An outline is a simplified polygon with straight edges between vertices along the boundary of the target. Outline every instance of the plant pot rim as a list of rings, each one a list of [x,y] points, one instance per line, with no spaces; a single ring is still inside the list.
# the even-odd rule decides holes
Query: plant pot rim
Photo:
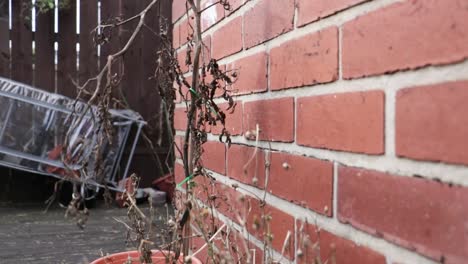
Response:
[[[127,260],[129,256],[133,258],[137,258],[141,255],[138,251],[134,250],[135,251],[128,251],[120,252],[108,255],[95,260],[90,264],[122,264]],[[171,252],[164,250],[152,250],[152,259],[154,264],[161,263],[166,263],[165,261],[162,253],[166,254],[170,254]],[[202,264],[202,262],[198,259],[194,257],[192,257],[192,263],[195,264]],[[182,263],[184,262],[180,259],[178,263]],[[158,261],[159,262],[154,262],[154,261]],[[141,263],[139,262],[134,262],[137,263]]]

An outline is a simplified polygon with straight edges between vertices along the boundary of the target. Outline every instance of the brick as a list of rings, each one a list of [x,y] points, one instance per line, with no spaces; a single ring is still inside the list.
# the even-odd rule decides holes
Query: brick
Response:
[[[226,16],[228,16],[235,12],[236,11],[244,4],[244,0],[230,0],[228,1],[230,5],[230,10],[227,10],[225,13]]]
[[[315,1],[307,0],[298,0],[297,4],[298,6],[298,21],[297,19],[298,26],[302,26],[309,23],[316,21],[320,19],[334,14],[340,11],[344,10],[360,3],[368,1],[369,0],[313,0]]]
[[[219,2],[219,0],[207,0],[202,3],[202,8],[205,9],[202,13],[201,18],[201,27],[202,31],[204,31],[208,29],[217,23],[222,19],[224,18],[225,10],[224,12],[224,7],[220,4],[213,4]]]
[[[195,184],[192,190],[195,198],[203,203],[203,206],[209,206],[209,196],[213,194],[216,194],[216,187],[215,189],[216,182],[211,180],[210,178],[199,175],[200,176],[196,176],[193,180]]]
[[[210,141],[203,144],[203,148],[204,152],[203,151],[202,159],[204,166],[209,169],[221,174],[226,174],[226,149],[224,144],[219,142]]]
[[[189,70],[189,65],[187,65],[187,49],[182,49],[178,52],[177,53],[177,58],[180,68],[182,72],[183,73],[187,73]],[[193,52],[191,52],[191,55],[193,55]],[[190,64],[194,62],[190,61]],[[191,68],[191,65],[190,66]]]
[[[232,263],[262,263],[263,252],[251,242],[235,229],[228,225],[226,228],[226,232],[220,232],[217,239],[213,240],[213,245],[216,249],[211,257],[209,257],[207,247],[203,250],[201,255],[197,253],[197,257],[204,263],[222,263],[226,262],[226,256],[232,257]],[[195,252],[198,248],[202,247],[205,243],[203,238],[195,238],[192,247],[192,252]],[[215,218],[215,228],[218,228],[223,224],[219,219]],[[248,255],[250,255],[251,261],[247,260]],[[225,241],[229,241],[229,243],[224,243]],[[215,229],[211,232],[214,233]],[[253,252],[255,252],[255,257],[253,253]]]
[[[176,83],[176,102],[189,101],[191,100],[191,94],[189,90],[191,86],[187,86],[182,80],[181,82],[180,93],[179,90]],[[192,83],[192,76],[186,76],[188,77],[184,77],[187,84],[191,85]],[[181,91],[182,95],[180,94]]]
[[[175,146],[174,147],[174,151],[176,158],[182,158],[183,149],[184,141],[184,137],[175,135],[174,138],[174,142]]]
[[[267,236],[271,236],[271,247],[279,252],[281,252],[287,238],[288,230],[290,233],[289,242],[289,246],[285,248],[285,252],[284,256],[291,260],[294,260],[294,239],[295,223],[294,217],[267,204],[262,206],[260,204],[259,200],[252,198],[249,201],[251,210],[247,217],[246,227],[248,231],[260,240],[268,240]]]
[[[237,78],[232,86],[234,96],[235,95],[246,94],[258,92],[263,92],[267,90],[268,84],[268,75],[267,71],[268,63],[268,58],[266,52],[262,52],[238,60],[228,65],[227,68],[228,71],[235,71],[238,77]]]
[[[202,248],[206,243],[205,239],[202,237],[193,237],[191,240],[191,251],[194,252],[198,251],[198,249]],[[196,257],[198,259],[204,263],[210,263],[211,257],[210,259],[209,252],[209,246],[207,246],[199,252]]]
[[[174,102],[176,103],[180,103],[181,101],[181,97],[179,93],[179,86],[175,80],[173,82],[173,90],[174,88],[175,97]]]
[[[228,88],[226,82],[223,80],[218,79],[216,83],[216,87],[215,91],[214,98],[222,97],[225,91],[225,88],[227,91],[231,91],[230,90],[229,86]],[[205,75],[206,74],[204,81],[204,84],[210,87],[211,90],[212,83],[214,79],[213,75],[208,71],[208,68],[204,68],[206,69]],[[225,65],[218,65],[219,69],[221,72],[225,72],[227,70],[226,69]],[[202,73],[199,74],[202,75]]]
[[[409,88],[401,90],[397,93],[396,108],[396,152],[398,156],[421,160],[436,161],[468,165],[468,143],[467,139],[468,131],[468,120],[466,115],[468,112],[468,81],[461,81],[432,85]]]
[[[384,256],[368,248],[359,245],[349,240],[342,238],[308,223],[300,221],[298,227],[301,231],[298,235],[298,248],[302,250],[303,254],[297,257],[297,264],[318,263],[350,263],[350,259],[352,263],[367,264],[385,264],[386,260]],[[316,242],[319,247],[319,252],[317,252],[317,248],[313,248]],[[319,259],[322,261],[315,261]]]
[[[464,263],[468,256],[468,228],[466,224],[468,217],[468,187],[456,187],[448,184],[417,178],[412,178],[392,175],[380,172],[347,167],[340,167],[338,177],[338,217],[341,222],[348,223],[360,229],[372,234],[381,236],[385,239],[420,253],[437,260],[445,259],[445,263]]]
[[[175,162],[174,169],[175,180],[176,184],[177,184],[183,181],[185,177],[183,165],[181,163]]]
[[[225,113],[226,117],[225,122],[225,126],[226,130],[231,134],[229,135],[241,135],[242,133],[242,125],[243,107],[242,102],[238,101],[240,102],[236,102],[236,105],[234,109],[226,110],[230,104],[226,103],[218,104],[218,107]],[[211,132],[218,135],[221,134],[223,126],[219,123],[215,126],[211,126]]]
[[[255,133],[257,124],[259,125],[260,133],[258,136],[259,140],[290,142],[294,141],[294,97],[285,98],[248,102],[244,103],[243,128],[245,132],[250,131]]]
[[[187,118],[186,108],[184,107],[182,108],[176,108],[174,111],[174,128],[177,130],[186,130]]]
[[[297,105],[297,129],[296,140],[298,144],[311,147],[370,154],[380,154],[384,153],[384,93],[381,91],[371,91],[369,92],[358,92],[334,94],[311,97],[299,98]]]
[[[238,17],[222,27],[212,34],[212,56],[216,59],[220,59],[238,52],[242,50],[242,17]]]
[[[217,211],[221,213],[225,216],[231,219],[235,222],[239,224],[239,219],[245,219],[247,215],[248,211],[248,198],[244,195],[240,193],[230,186],[225,185],[218,182],[216,182],[212,191],[212,195],[216,195],[215,203]]]
[[[176,49],[180,46],[180,26],[174,25],[173,28],[173,35],[172,33],[173,41],[173,48]]]
[[[264,153],[262,149],[258,149],[255,155],[255,148],[241,145],[232,145],[228,150],[227,161],[227,169],[229,177],[237,180],[246,184],[253,185],[262,188],[264,187],[265,173],[265,164]],[[257,183],[255,184],[254,180],[255,176],[257,179]]]
[[[276,0],[273,5],[271,1],[265,0],[260,0],[253,8],[244,14],[244,38],[246,49],[255,46],[280,35],[284,33],[292,30],[294,26],[294,21],[293,23],[295,9],[294,0]]]
[[[172,11],[172,21],[174,22],[176,21],[186,13],[186,6],[185,4],[186,0],[173,0]]]
[[[211,37],[210,35],[206,35],[202,40],[204,45],[203,46],[201,56],[201,61],[207,65],[208,65],[212,57],[211,56]]]
[[[179,32],[180,36],[179,39],[180,45],[183,45],[193,38],[195,26],[195,22],[192,15],[190,18],[185,20],[181,23],[179,27],[180,33]]]
[[[468,55],[468,34],[464,34],[464,29],[468,28],[468,2],[455,0],[434,0],[428,1],[414,0],[400,2],[358,18],[344,25],[343,32],[343,75],[347,79],[417,68],[429,65],[449,64],[466,59]]]
[[[338,31],[336,27],[332,27],[319,32],[289,41],[276,48],[273,48],[270,53],[271,75],[271,89],[276,90],[320,83],[327,83],[337,80],[338,76]]]
[[[263,251],[254,244],[247,239],[240,233],[231,227],[229,234],[223,234],[224,241],[226,241],[226,236],[228,235],[230,236],[229,241],[231,241],[231,244],[228,244],[229,248],[224,247],[230,254],[233,258],[233,263],[262,263],[263,259]],[[247,258],[250,256],[250,259]]]
[[[333,182],[333,165],[331,162],[283,153],[275,152],[271,154],[270,177],[269,175],[268,189],[272,194],[305,207],[309,208],[317,212],[328,216],[332,216]]]

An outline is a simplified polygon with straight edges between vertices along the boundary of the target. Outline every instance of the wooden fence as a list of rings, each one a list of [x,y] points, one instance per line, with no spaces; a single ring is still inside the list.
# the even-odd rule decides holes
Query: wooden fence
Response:
[[[100,47],[94,44],[92,32],[100,21],[104,23],[115,17],[126,18],[136,14],[148,4],[151,0],[70,0],[70,7],[66,9],[52,10],[46,13],[39,13],[24,7],[31,6],[31,0],[0,0],[0,75],[21,82],[49,91],[58,93],[71,97],[76,96],[76,89],[71,80],[83,82],[97,73],[99,67],[110,52],[114,52],[120,48],[130,35],[135,25],[130,24],[119,30],[107,44]],[[125,71],[121,87],[132,109],[140,113],[147,120],[158,120],[153,116],[159,112],[160,100],[154,88],[154,83],[149,79],[154,72],[156,53],[159,47],[158,40],[150,30],[145,28],[123,59]],[[155,168],[154,158],[144,144],[140,144],[136,151],[132,169],[142,176],[146,185],[150,180],[160,176],[156,173],[161,168]],[[171,21],[171,0],[162,0],[148,14],[147,26],[157,32],[159,25],[158,15],[166,17]],[[164,146],[157,149],[162,158],[166,155],[169,146]],[[155,141],[163,131],[152,131],[149,136]]]

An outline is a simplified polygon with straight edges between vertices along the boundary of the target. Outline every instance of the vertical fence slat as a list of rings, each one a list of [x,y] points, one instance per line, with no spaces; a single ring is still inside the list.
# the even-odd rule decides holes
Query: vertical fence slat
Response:
[[[154,33],[159,31],[159,25],[158,18],[159,6],[158,4],[148,12],[146,18],[146,23],[149,28],[144,28],[142,36],[143,40],[142,43],[143,75],[141,91],[140,104],[142,108],[141,114],[148,119],[159,112],[160,98],[155,88],[154,79],[150,79],[154,75],[154,71],[156,67],[156,54],[160,47],[160,42],[158,38]],[[152,0],[143,0],[146,7]]]
[[[9,43],[10,39],[9,26],[9,1],[5,0],[0,1],[0,59],[0,76],[5,77],[10,77],[10,52]]]
[[[69,8],[65,9],[59,9],[58,34],[58,57],[57,80],[57,92],[69,97],[74,98],[76,94],[76,88],[71,80],[77,80],[77,60],[76,45],[77,41],[76,26],[76,2],[72,0]]]
[[[10,68],[9,70],[10,63],[10,54],[9,43],[10,39],[9,26],[9,1],[6,0],[0,1],[0,76],[10,78]],[[0,167],[0,174],[3,175],[0,179],[0,201],[6,201],[8,197],[10,182],[11,182],[10,171],[7,167]]]
[[[96,28],[98,20],[97,17],[97,1],[93,0],[81,0],[80,5],[80,28],[79,41],[80,45],[79,60],[79,80],[80,84],[84,83],[88,79],[96,75],[97,71],[97,49],[93,42],[93,35],[92,31]]]
[[[158,117],[160,102],[160,98],[156,89],[155,82],[152,78],[156,65],[156,53],[160,45],[160,41],[154,33],[159,31],[158,26],[158,13],[159,5],[156,5],[148,12],[145,21],[147,27],[143,28],[141,35],[141,59],[140,63],[143,66],[142,71],[141,84],[138,88],[139,92],[139,96],[136,100],[139,108],[138,110],[145,120],[149,121],[148,126],[144,129],[149,138],[156,147],[157,140],[161,131],[158,131],[159,124],[160,118]],[[150,177],[146,176],[142,177],[141,182],[142,186],[149,186],[154,176],[163,176],[164,173],[155,161],[152,154],[148,151],[144,151],[148,148],[143,140],[137,150],[136,161],[135,165],[139,165],[133,169],[140,175],[144,175],[145,171],[152,171],[155,173]],[[152,0],[143,0],[143,5],[140,7],[143,8],[149,4]],[[160,159],[164,160],[164,156]],[[149,130],[149,127],[154,128]],[[165,162],[159,162],[162,164]]]
[[[124,75],[121,83],[122,89],[127,98],[131,108],[139,112],[142,112],[142,105],[139,104],[139,98],[141,98],[141,94],[143,74],[142,41],[142,34],[140,33],[134,40],[131,46],[124,55],[123,61],[124,67]],[[122,15],[124,19],[135,15],[140,12],[143,6],[142,1],[122,0]],[[127,42],[137,25],[138,21],[135,20],[122,26],[121,37],[122,45]]]
[[[35,43],[35,56],[34,85],[41,89],[52,92],[55,92],[55,63],[54,59],[55,55],[54,44],[55,40],[54,23],[54,13],[52,9],[46,13],[37,14],[36,20]]]
[[[121,10],[122,0],[101,0],[101,24],[112,23],[113,19],[121,16]],[[101,68],[106,64],[108,55],[119,50],[120,46],[120,29],[116,29],[112,34],[109,40],[109,42],[101,46],[100,61]],[[112,66],[116,69],[119,68],[116,66]]]
[[[143,30],[143,45],[142,50],[143,74],[142,85],[140,93],[139,103],[141,106],[141,113],[144,118],[149,121],[148,127],[154,128],[165,127],[160,124],[161,119],[159,115],[160,113],[160,109],[161,99],[156,88],[156,84],[154,79],[152,79],[156,66],[157,52],[161,47],[161,43],[155,33],[159,32],[159,15],[162,10],[160,8],[162,4],[161,1],[147,13],[146,23],[148,27]],[[150,138],[155,145],[158,139],[163,131],[159,131],[158,129],[148,129]],[[150,0],[144,0],[146,6],[152,1]]]
[[[30,23],[31,13],[27,11],[24,7],[27,6],[30,1],[24,0],[16,0],[12,2],[12,30],[11,34],[12,44],[11,54],[12,60],[12,71],[11,76],[14,80],[28,84],[32,84],[32,35]],[[29,21],[27,18],[29,15]]]

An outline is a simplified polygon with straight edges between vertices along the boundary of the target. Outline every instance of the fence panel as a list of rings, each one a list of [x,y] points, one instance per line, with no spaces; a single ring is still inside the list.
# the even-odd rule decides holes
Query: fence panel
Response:
[[[100,46],[100,53],[94,43],[92,31],[99,23],[110,23],[133,16],[139,12],[151,2],[150,0],[81,0],[78,14],[76,7],[77,0],[71,0],[71,6],[33,15],[31,11],[31,0],[0,0],[0,75],[49,91],[56,92],[73,98],[76,94],[75,81],[81,84],[90,78],[95,76],[100,67],[106,63],[108,55],[121,49],[132,33],[137,23],[137,19],[116,30],[107,44]],[[160,0],[156,7],[147,14],[147,24],[124,57],[113,64],[113,72],[124,73],[120,87],[132,109],[141,113],[145,120],[149,120],[152,128],[145,131],[155,145],[161,158],[165,159],[170,145],[168,140],[162,140],[163,144],[158,147],[162,133],[158,128],[166,128],[158,124],[162,119],[157,116],[159,112],[161,100],[155,88],[155,81],[151,79],[156,65],[156,52],[160,48],[159,40],[153,33],[159,31],[159,15],[165,16],[171,22],[171,0]],[[142,184],[147,186],[151,180],[167,171],[162,172],[149,149],[141,141],[136,151],[131,172],[136,172],[144,178]],[[28,179],[16,176],[9,172],[10,177],[26,179],[8,186],[21,186]],[[31,24],[34,18],[36,26],[34,31]],[[55,12],[58,12],[58,22],[54,20]],[[12,2],[11,15],[7,5]],[[56,22],[58,26],[58,34],[54,29]],[[41,178],[31,180],[38,183]],[[79,32],[77,32],[77,23],[79,23]],[[12,23],[11,29],[9,23],[10,19]],[[80,45],[77,53],[77,44]],[[169,34],[173,31],[169,29]]]
[[[58,33],[58,56],[57,79],[57,92],[64,95],[72,98],[76,96],[76,88],[74,85],[72,80],[77,80],[77,57],[76,46],[77,42],[76,23],[76,1],[70,1],[70,6],[67,8],[59,8]]]
[[[96,75],[97,71],[98,63],[98,57],[97,48],[94,44],[93,39],[93,35],[92,31],[95,29],[98,24],[98,2],[94,0],[81,0],[80,5],[80,23],[79,42],[80,46],[79,53],[79,83],[81,84],[91,77]]]
[[[101,9],[100,7],[101,19],[100,24],[107,24],[115,22],[115,18],[121,17],[121,0],[101,0]],[[118,51],[120,47],[120,38],[119,29],[115,29],[116,32],[112,32],[112,34],[108,40],[109,42],[101,46],[101,51],[99,61],[100,59],[100,69],[107,62],[107,58],[112,52]],[[113,68],[118,69],[119,67],[118,62]]]
[[[9,42],[10,38],[9,25],[9,1],[5,0],[0,0],[0,58],[0,76],[6,77],[10,77],[10,53]]]
[[[134,40],[132,45],[124,55],[123,58],[123,72],[124,72],[121,84],[123,92],[129,103],[132,108],[141,113],[142,108],[141,101],[141,93],[143,74],[143,67],[144,59],[142,55],[142,47],[143,37],[140,33]],[[122,0],[122,18],[128,18],[137,14],[144,6],[141,0],[137,2],[131,0]],[[121,43],[122,45],[128,41],[132,34],[138,23],[138,20],[135,20],[123,25],[120,35],[121,35]]]
[[[11,39],[12,43],[11,56],[12,60],[11,64],[12,69],[11,74],[12,79],[21,82],[28,84],[32,84],[33,77],[32,72],[32,42],[31,19],[31,13],[25,8],[31,2],[27,0],[16,0],[11,2],[12,4],[12,26]]]
[[[55,92],[55,52],[54,45],[55,41],[54,22],[54,13],[52,9],[47,12],[38,14],[36,17],[35,43],[34,58],[35,63],[34,76],[34,85],[39,88],[51,92]]]

